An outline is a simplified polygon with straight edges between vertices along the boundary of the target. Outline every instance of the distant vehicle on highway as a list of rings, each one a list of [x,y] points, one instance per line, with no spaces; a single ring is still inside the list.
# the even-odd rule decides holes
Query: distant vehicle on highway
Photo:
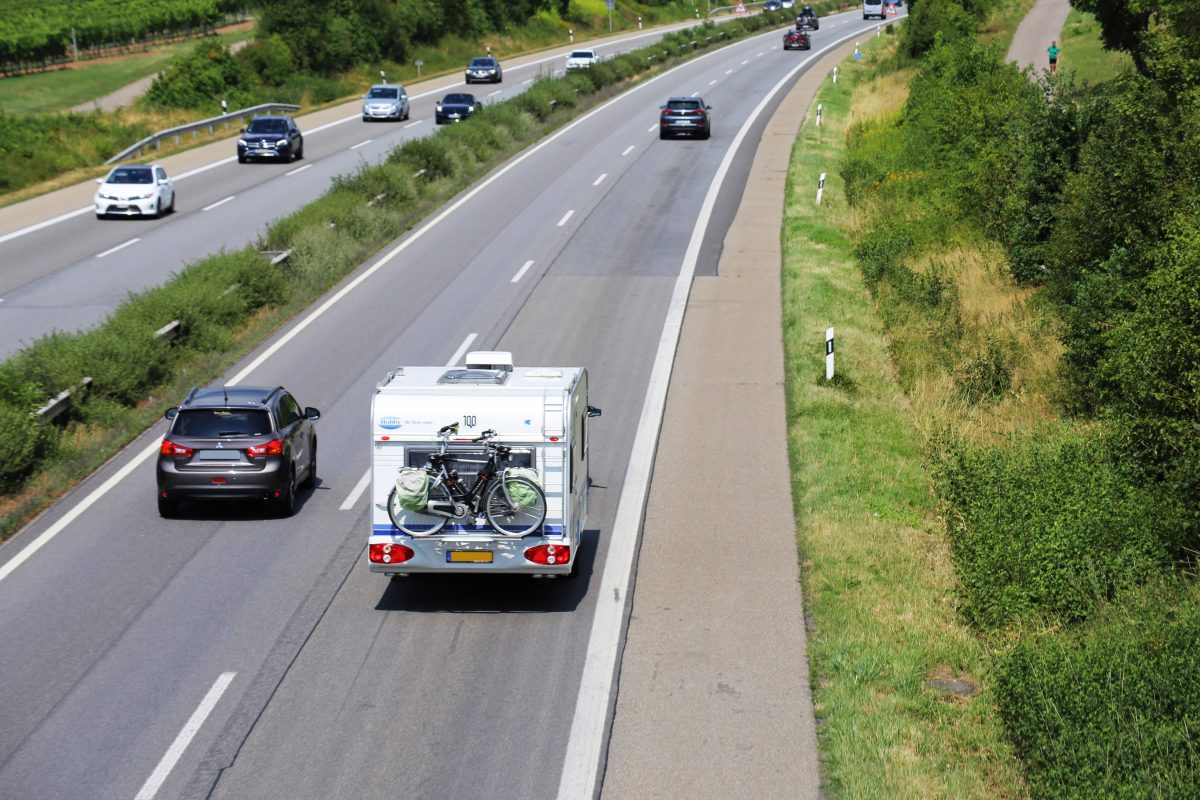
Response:
[[[774,11],[781,10],[783,7],[781,0],[768,0],[762,7],[763,11]]]
[[[158,165],[118,165],[104,178],[96,181],[100,184],[94,198],[95,213],[99,220],[112,215],[158,217],[175,209],[175,189],[164,168]]]
[[[882,20],[886,17],[885,8],[883,0],[864,0],[863,5],[863,19],[866,20],[875,17]]]
[[[262,158],[284,160],[290,162],[303,157],[303,137],[295,121],[288,115],[255,117],[242,132],[237,144],[238,163],[244,163],[248,160]]]
[[[378,84],[371,87],[363,98],[362,120],[367,121],[376,119],[393,120],[408,120],[410,115],[409,101],[404,86],[397,84]]]
[[[794,0],[781,0],[781,7],[785,9],[789,9],[794,7]]]
[[[591,49],[582,49],[573,51],[567,56],[566,63],[566,70],[570,71],[578,69],[584,69],[592,66],[600,61],[595,51]]]
[[[473,58],[465,70],[465,82],[469,84],[479,82],[498,83],[502,82],[502,69],[498,60],[490,56]]]
[[[290,516],[295,512],[297,488],[316,486],[317,438],[314,423],[321,416],[317,408],[301,408],[292,395],[283,388],[232,386],[192,389],[179,407],[170,408],[164,414],[171,424],[161,444],[157,465],[158,510],[164,518],[176,514],[181,499],[204,500],[245,498],[267,500],[281,516]]]
[[[443,124],[449,122],[457,122],[468,118],[482,107],[482,102],[472,94],[464,93],[449,93],[435,105],[435,124]]]
[[[811,48],[811,42],[808,32],[803,30],[793,29],[785,33],[783,39],[783,50],[807,50]]]
[[[711,137],[711,107],[698,97],[672,97],[661,107],[660,120],[660,139],[667,139],[679,134],[694,135],[705,140]]]
[[[804,6],[796,18],[796,29],[819,30],[820,25],[819,18],[811,6]]]

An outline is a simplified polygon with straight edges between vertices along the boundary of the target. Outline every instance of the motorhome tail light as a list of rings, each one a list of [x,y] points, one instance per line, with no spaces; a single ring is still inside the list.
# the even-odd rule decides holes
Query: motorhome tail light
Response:
[[[546,565],[564,564],[569,563],[571,556],[571,547],[567,545],[555,544],[543,544],[525,550],[524,555],[526,559],[535,563]]]
[[[167,439],[164,439],[160,448],[161,455],[184,457],[193,457],[193,449],[185,446],[174,443]]]
[[[246,449],[247,456],[252,457],[262,457],[274,455],[281,455],[283,451],[283,443],[281,438],[275,438],[266,443],[261,445],[251,446]]]
[[[382,544],[370,544],[368,548],[369,560],[373,563],[387,564],[403,562],[414,558],[414,551],[404,545],[395,543],[384,543]]]

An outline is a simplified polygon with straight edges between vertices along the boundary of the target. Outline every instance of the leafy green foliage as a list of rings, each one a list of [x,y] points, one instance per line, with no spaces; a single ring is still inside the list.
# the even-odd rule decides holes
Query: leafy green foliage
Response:
[[[120,116],[97,114],[46,114],[13,116],[0,111],[0,187],[0,192],[11,191],[61,174],[64,170],[86,167],[103,161],[151,132],[145,124],[125,122]]]
[[[977,15],[972,12],[970,5],[966,6],[958,0],[922,0],[918,3],[910,3],[909,14],[901,31],[901,46],[906,54],[914,58],[920,57],[934,48],[935,44],[949,44],[973,40],[978,24]]]
[[[1123,604],[1109,607],[1096,622],[1076,632],[1025,638],[1002,662],[998,671],[996,692],[1003,719],[1024,760],[1032,796],[1038,800],[1062,800],[1087,798],[1181,800],[1195,797],[1200,766],[1200,649],[1195,646],[1200,625],[1200,598],[1195,585],[1171,581],[1128,596]]]
[[[1103,436],[1047,433],[1000,448],[952,450],[940,468],[938,491],[954,508],[950,531],[955,562],[967,600],[965,612],[978,626],[993,628],[1032,618],[1052,618],[1064,621],[1084,619],[1119,590],[1148,581],[1181,554],[1181,546],[1187,540],[1188,514],[1183,504],[1140,482],[1137,474],[1121,463],[1119,449]]]
[[[210,42],[201,42],[188,54],[174,61],[156,77],[140,102],[151,108],[198,108],[219,109],[221,100],[228,100],[230,110],[254,104],[253,76],[242,61],[233,56],[226,47]]]
[[[246,0],[6,0],[0,7],[0,64],[65,57],[71,51],[73,34],[80,48],[126,43],[166,31],[180,31],[208,27],[230,13],[244,10],[251,4]]]

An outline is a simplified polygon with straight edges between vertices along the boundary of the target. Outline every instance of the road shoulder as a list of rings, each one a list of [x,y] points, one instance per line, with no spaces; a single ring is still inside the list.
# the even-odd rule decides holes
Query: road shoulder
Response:
[[[667,400],[648,501],[602,792],[611,798],[819,797],[817,743],[809,675],[799,565],[789,479],[780,297],[780,229],[791,149],[809,106],[830,67],[854,50],[847,42],[801,76],[764,130],[737,215],[727,234],[717,276],[694,280]]]

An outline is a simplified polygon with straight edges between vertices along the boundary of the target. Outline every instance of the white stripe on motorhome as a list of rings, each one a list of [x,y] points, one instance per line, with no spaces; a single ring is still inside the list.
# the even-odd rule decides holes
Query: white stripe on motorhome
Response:
[[[339,510],[343,511],[351,509],[356,503],[369,484],[371,472],[369,468],[339,507]]]
[[[350,150],[355,150],[365,146],[373,141],[372,139],[368,139],[363,141],[348,148]]]
[[[533,264],[534,260],[527,260],[510,281],[510,283],[518,283],[521,279]]]
[[[201,210],[205,212],[216,208],[228,202],[232,201],[236,197],[231,195],[202,208]]]
[[[477,337],[477,333],[469,333],[451,358],[447,362],[446,366],[456,366],[467,352]]]
[[[575,212],[575,210],[571,208],[558,222],[556,227],[561,227],[565,225]]]
[[[605,180],[607,176],[607,173],[603,173],[592,183],[593,187],[597,186]]]
[[[96,254],[96,258],[102,258],[121,250],[140,241],[140,238],[136,237],[121,244],[100,253]]]
[[[157,765],[136,796],[134,800],[152,800],[183,753],[236,675],[236,672],[225,672],[218,677]]]
[[[289,171],[285,173],[285,176],[291,176],[310,168],[314,165],[310,163]]]

